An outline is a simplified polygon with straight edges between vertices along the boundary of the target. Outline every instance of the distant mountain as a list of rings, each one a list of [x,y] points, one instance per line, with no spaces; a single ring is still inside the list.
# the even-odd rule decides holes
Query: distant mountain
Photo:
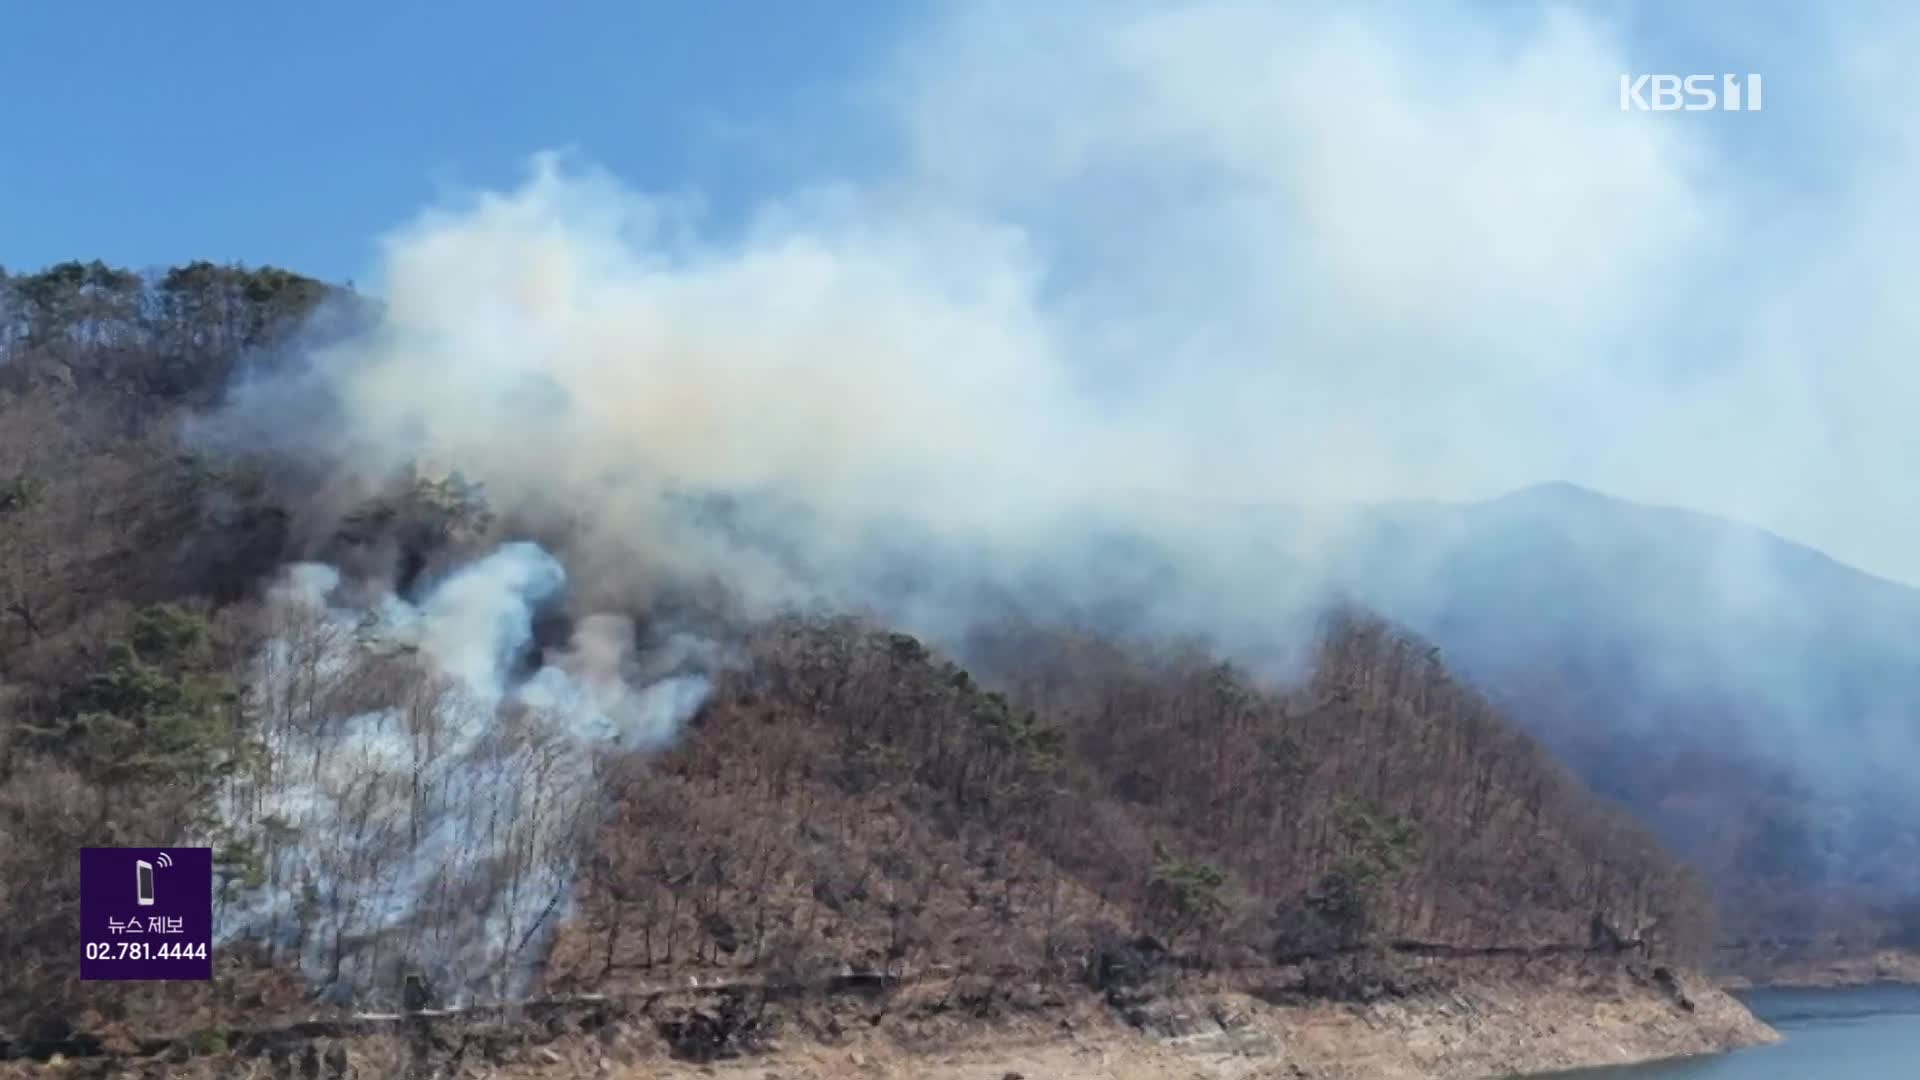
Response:
[[[1596,790],[1625,802],[1718,884],[1732,921],[1769,934],[1788,922],[1809,931],[1830,916],[1833,895],[1889,898],[1920,893],[1920,799],[1912,795],[1912,771],[1920,765],[1920,590],[1875,577],[1775,535],[1699,513],[1637,504],[1557,483],[1472,505],[1408,504],[1377,507],[1360,514],[1336,559],[1339,589],[1419,631],[1570,763]]]

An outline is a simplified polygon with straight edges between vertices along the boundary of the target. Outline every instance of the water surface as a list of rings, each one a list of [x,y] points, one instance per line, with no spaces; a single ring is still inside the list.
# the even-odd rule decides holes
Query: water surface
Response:
[[[1556,1074],[1556,1080],[1897,1080],[1920,1079],[1920,987],[1890,986],[1833,990],[1760,990],[1740,995],[1754,1012],[1784,1035],[1781,1043],[1713,1057],[1652,1065]]]

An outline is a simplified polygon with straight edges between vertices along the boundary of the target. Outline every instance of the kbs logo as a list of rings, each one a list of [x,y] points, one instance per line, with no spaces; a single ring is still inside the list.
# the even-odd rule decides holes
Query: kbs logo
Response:
[[[1726,74],[1721,76],[1703,75],[1642,74],[1637,77],[1622,73],[1620,77],[1620,110],[1625,111],[1711,111],[1760,111],[1762,107],[1762,77],[1757,74],[1747,74],[1744,87],[1738,74]]]

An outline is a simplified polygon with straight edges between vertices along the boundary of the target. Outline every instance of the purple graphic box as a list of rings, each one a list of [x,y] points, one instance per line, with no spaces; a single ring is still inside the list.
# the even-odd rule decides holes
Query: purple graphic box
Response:
[[[81,980],[209,980],[212,974],[212,848],[81,848]]]

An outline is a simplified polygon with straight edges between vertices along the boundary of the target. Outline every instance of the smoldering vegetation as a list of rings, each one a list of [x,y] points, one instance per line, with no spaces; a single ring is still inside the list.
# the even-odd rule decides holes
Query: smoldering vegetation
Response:
[[[714,545],[710,567],[757,565],[744,579],[695,574],[638,546],[613,559],[604,520],[543,520],[458,476],[340,474],[272,443],[245,455],[205,441],[207,386],[164,395],[142,382],[156,346],[150,291],[186,287],[82,268],[54,273],[98,305],[83,316],[44,313],[8,354],[6,415],[55,420],[47,429],[8,425],[5,852],[9,1025],[160,1024],[201,1007],[271,1009],[313,997],[368,1004],[509,997],[534,986],[645,982],[693,965],[806,983],[832,971],[919,968],[1074,979],[1103,947],[1144,932],[1182,963],[1225,968],[1346,956],[1401,939],[1446,948],[1575,948],[1686,956],[1710,918],[1695,884],[1632,823],[1605,809],[1440,667],[1428,648],[1365,616],[1275,633],[1268,674],[1219,662],[1197,638],[1168,652],[1171,628],[1203,626],[1204,589],[1171,599],[1164,553],[1115,529],[1098,564],[1011,554],[994,535],[931,534],[924,520],[851,539],[823,569],[777,501],[675,494],[653,532]],[[74,845],[211,842],[220,854],[221,978],[184,996],[72,982]],[[284,353],[292,317],[202,374],[299,372],[310,352]],[[246,270],[193,278],[233,304],[288,302]],[[814,590],[754,594],[747,585],[810,577]],[[308,309],[356,300],[300,284]],[[897,629],[923,627],[953,660]],[[864,551],[870,578],[838,576]]]
[[[759,581],[809,580],[814,591],[751,597],[734,581],[610,558],[602,525],[498,510],[477,483],[401,470],[365,493],[280,441],[240,454],[201,438],[224,415],[134,384],[114,352],[40,337],[11,353],[8,415],[53,417],[68,454],[56,470],[39,438],[10,443],[7,813],[15,1023],[91,1010],[138,1025],[164,1023],[180,1001],[72,984],[65,964],[75,892],[60,852],[77,843],[213,842],[221,854],[222,989],[264,1005],[312,997],[369,1005],[509,997],[534,987],[643,985],[689,967],[803,984],[845,970],[947,971],[981,993],[1012,970],[1071,981],[1129,934],[1216,971],[1304,961],[1299,993],[1376,993],[1399,977],[1369,957],[1379,948],[1573,950],[1686,958],[1711,939],[1705,894],[1638,826],[1596,802],[1476,695],[1450,680],[1430,647],[1362,614],[1331,622],[1305,597],[1299,548],[1269,542],[1272,619],[1221,620],[1240,560],[1182,561],[1177,521],[1156,533],[1090,517],[1070,541],[1024,548],[904,521],[850,535],[825,563],[804,508],[769,498],[673,495],[658,534],[701,539]],[[255,372],[297,371],[311,358],[266,335],[234,361]],[[89,333],[140,356],[136,328],[106,323]],[[945,644],[950,661],[898,629]],[[865,617],[821,621],[839,603]]]
[[[524,993],[568,909],[580,853],[599,821],[603,758],[667,746],[707,695],[707,676],[685,670],[638,687],[624,681],[638,667],[631,628],[612,616],[589,617],[529,675],[515,671],[532,653],[533,614],[564,586],[564,572],[546,552],[523,543],[503,546],[431,585],[416,606],[386,594],[360,610],[333,606],[343,584],[336,570],[316,563],[292,566],[265,597],[266,637],[249,682],[253,719],[251,753],[234,764],[217,799],[217,835],[243,871],[221,894],[215,921],[223,941],[256,941],[272,957],[284,951],[330,993],[350,1002],[357,991],[421,978],[448,1001],[513,999]]]

